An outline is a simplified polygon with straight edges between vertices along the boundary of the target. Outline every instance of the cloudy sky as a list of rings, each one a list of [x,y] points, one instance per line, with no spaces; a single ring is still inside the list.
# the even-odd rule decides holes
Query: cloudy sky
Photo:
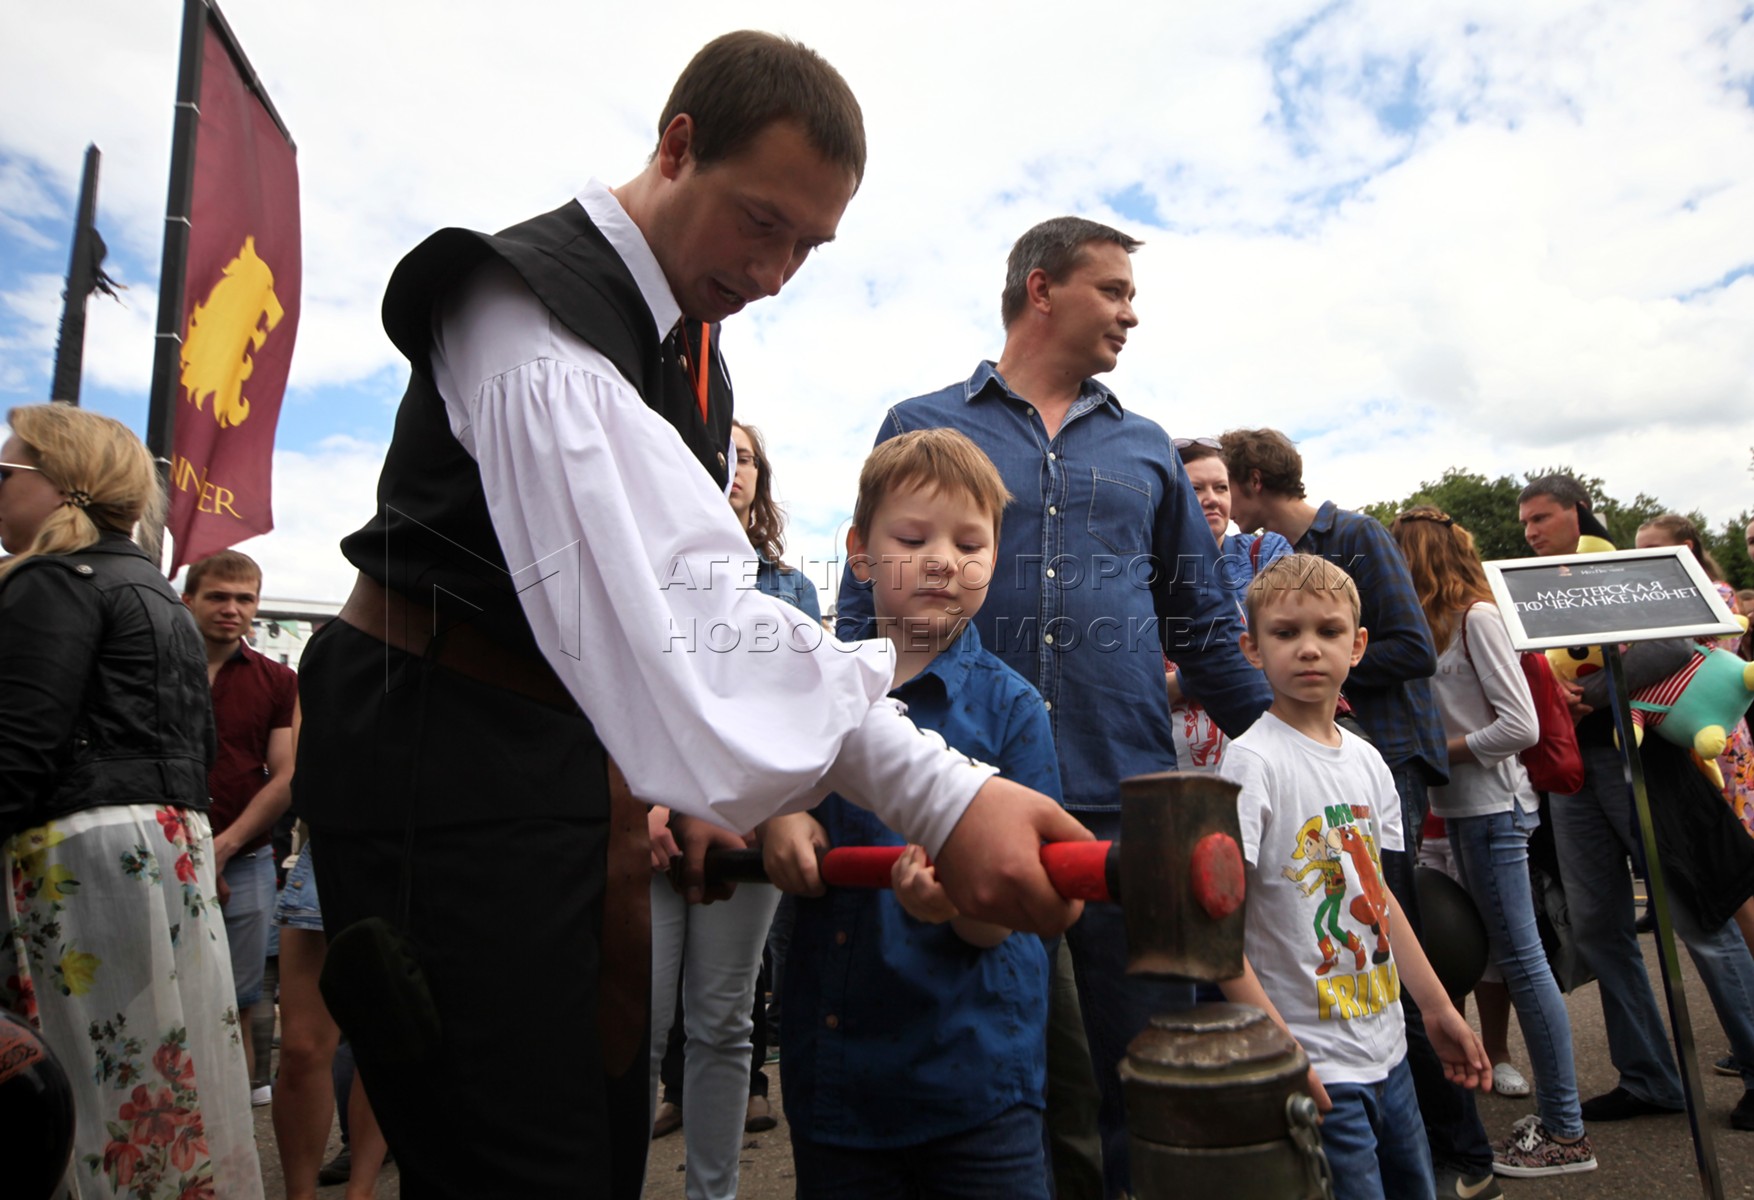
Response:
[[[700,43],[734,26],[783,31],[821,50],[845,75],[864,104],[872,158],[838,238],[787,289],[726,327],[740,415],[764,428],[793,525],[793,558],[828,559],[853,500],[850,486],[886,405],[963,377],[1002,346],[997,299],[1006,249],[1021,231],[1044,217],[1072,212],[1117,224],[1147,240],[1135,259],[1141,323],[1110,381],[1127,404],[1184,436],[1270,423],[1300,440],[1312,495],[1352,505],[1401,496],[1453,465],[1497,475],[1566,462],[1602,477],[1617,496],[1642,491],[1723,522],[1754,500],[1754,11],[1742,0],[1375,2],[1260,0],[1086,9],[1070,3],[897,3],[885,5],[666,3],[659,21],[634,21],[623,4],[472,0],[228,1],[224,10],[299,145],[304,231],[304,312],[277,444],[275,533],[251,542],[273,596],[341,599],[351,577],[334,543],[364,521],[406,370],[378,324],[380,290],[401,253],[444,224],[495,229],[554,206],[594,175],[616,185],[640,170],[671,81]],[[173,0],[73,0],[11,7],[0,44],[0,408],[46,399],[82,153],[92,140],[104,151],[98,218],[126,304],[94,299],[87,342],[84,403],[145,428],[181,5]]]

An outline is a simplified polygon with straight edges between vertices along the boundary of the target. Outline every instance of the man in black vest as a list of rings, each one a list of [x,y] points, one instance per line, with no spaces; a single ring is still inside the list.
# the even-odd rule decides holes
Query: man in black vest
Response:
[[[854,797],[933,855],[962,910],[1016,928],[1058,933],[1079,911],[1054,894],[1039,864],[1038,841],[1088,837],[1058,806],[923,736],[887,696],[893,667],[881,644],[826,645],[813,621],[737,583],[748,542],[724,503],[731,404],[715,324],[784,285],[812,250],[830,240],[864,170],[863,116],[844,79],[809,49],[771,35],[736,32],[709,43],[676,82],[647,168],[617,190],[592,182],[572,203],[493,236],[452,229],[435,234],[402,261],[386,290],[384,325],[413,368],[379,485],[379,515],[342,544],[361,576],[340,616],[302,657],[303,734],[296,778],[333,944],[324,983],[401,1167],[406,1197],[638,1195],[649,1131],[646,1070],[648,856],[643,804],[667,804],[678,815],[689,899],[703,898],[702,851],[778,810],[805,808],[829,788]]]

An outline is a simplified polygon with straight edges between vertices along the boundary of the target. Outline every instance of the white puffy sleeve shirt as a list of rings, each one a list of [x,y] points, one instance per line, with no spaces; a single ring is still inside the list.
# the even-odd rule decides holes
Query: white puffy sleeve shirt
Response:
[[[518,572],[523,609],[542,652],[589,718],[637,797],[741,831],[776,813],[808,808],[830,789],[841,792],[935,855],[979,787],[997,771],[955,752],[911,723],[888,695],[894,666],[888,642],[838,643],[799,610],[759,593],[748,576],[749,544],[723,495],[671,427],[603,355],[559,323],[510,267],[498,262],[478,270],[435,314],[434,377],[455,435],[479,466],[489,511],[508,564],[536,564]],[[607,188],[594,181],[577,199],[630,268],[661,336],[681,315],[663,274],[640,232]]]

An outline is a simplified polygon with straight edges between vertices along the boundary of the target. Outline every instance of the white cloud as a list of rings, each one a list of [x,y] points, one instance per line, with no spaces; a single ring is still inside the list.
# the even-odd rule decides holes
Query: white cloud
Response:
[[[1564,461],[1603,477],[1619,496],[1644,491],[1723,520],[1749,503],[1754,420],[1754,278],[1717,286],[1754,259],[1754,23],[1722,0],[1455,0],[1410,6],[1393,0],[1167,5],[1089,20],[1057,3],[898,4],[856,13],[814,3],[672,4],[661,22],[566,1],[295,6],[231,0],[226,12],[299,143],[305,238],[305,306],[292,380],[302,396],[370,382],[332,428],[368,439],[277,458],[280,529],[263,544],[271,576],[345,589],[333,543],[370,514],[371,428],[384,431],[398,362],[377,321],[382,285],[399,255],[441,224],[496,228],[557,204],[593,173],[616,183],[639,170],[670,82],[697,42],[735,22],[792,33],[836,62],[862,97],[873,152],[866,180],[832,245],[787,290],[726,330],[741,412],[765,428],[802,552],[824,556],[885,405],[958,378],[1001,348],[996,302],[1008,245],[1032,221],[1069,210],[1102,217],[1106,199],[1136,189],[1162,221],[1136,259],[1142,323],[1111,382],[1130,405],[1184,434],[1271,423],[1303,436],[1313,491],[1350,503],[1396,497],[1453,465],[1495,474]],[[27,10],[0,47],[0,139],[0,249],[39,227],[50,198],[70,209],[85,141],[105,149],[100,216],[109,242],[155,269],[162,222],[179,6],[174,0],[94,0]],[[87,374],[144,395],[151,360],[152,280],[130,278],[129,309],[94,304]],[[59,287],[27,279],[0,306],[0,374],[52,336]]]
[[[48,218],[58,213],[59,207],[38,178],[19,161],[0,164],[0,232],[29,246],[46,247],[52,243],[29,222]]]
[[[56,276],[39,274],[23,277],[16,288],[0,297],[0,309],[6,313],[6,323],[0,330],[0,370],[10,377],[18,371],[17,363],[28,355],[52,360],[59,322],[62,280]]]
[[[387,443],[374,443],[336,435],[307,453],[279,451],[274,456],[276,528],[269,534],[247,540],[235,547],[257,559],[264,569],[264,594],[275,598],[338,601],[347,597],[356,572],[341,556],[337,545],[341,537],[363,525],[375,509],[376,481]]]

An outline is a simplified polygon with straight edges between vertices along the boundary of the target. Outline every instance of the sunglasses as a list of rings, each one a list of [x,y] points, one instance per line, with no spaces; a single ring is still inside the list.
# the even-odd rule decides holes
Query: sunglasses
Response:
[[[1222,450],[1222,445],[1220,439],[1209,437],[1198,437],[1194,438],[1173,438],[1173,445],[1178,451],[1192,446],[1201,446],[1216,450]]]
[[[0,485],[4,483],[10,476],[11,472],[20,470],[41,473],[41,468],[33,465],[17,463],[0,462]]]

